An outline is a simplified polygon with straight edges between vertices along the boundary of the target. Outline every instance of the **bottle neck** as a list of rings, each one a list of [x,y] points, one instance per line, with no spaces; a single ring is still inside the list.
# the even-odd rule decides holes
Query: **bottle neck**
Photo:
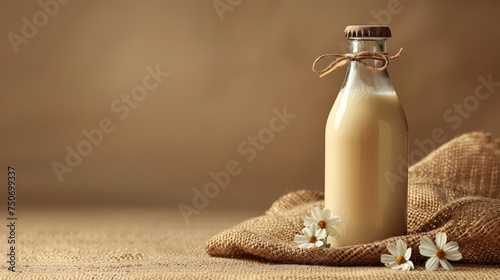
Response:
[[[351,60],[348,66],[343,88],[348,89],[354,86],[363,86],[363,88],[368,89],[373,92],[384,91],[393,89],[387,70],[381,71],[379,72],[366,69],[359,61]],[[386,52],[386,38],[370,38],[369,40],[365,39],[348,39],[349,53],[356,54],[364,51],[375,52]],[[373,59],[365,59],[364,62],[373,67],[379,67],[383,65],[384,62]]]
[[[374,38],[369,40],[365,39],[361,40],[362,39],[350,39],[348,40],[349,52],[352,53],[358,53],[363,51],[380,52],[386,52],[386,38]]]

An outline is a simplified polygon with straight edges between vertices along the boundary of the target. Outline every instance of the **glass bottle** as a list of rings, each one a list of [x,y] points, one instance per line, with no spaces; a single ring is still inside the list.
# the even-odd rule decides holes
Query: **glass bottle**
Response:
[[[328,239],[334,247],[363,243],[367,243],[386,238],[405,234],[407,229],[407,182],[408,160],[408,127],[405,115],[386,69],[380,72],[367,69],[359,61],[351,60],[348,65],[346,77],[328,117],[325,136],[325,207],[331,209],[333,215],[339,215],[343,221],[337,226],[338,236]],[[345,34],[348,38],[349,52],[354,54],[364,51],[386,53],[386,39],[392,36],[388,26],[347,26]],[[381,67],[385,62],[373,59],[363,59],[365,63],[375,67]]]

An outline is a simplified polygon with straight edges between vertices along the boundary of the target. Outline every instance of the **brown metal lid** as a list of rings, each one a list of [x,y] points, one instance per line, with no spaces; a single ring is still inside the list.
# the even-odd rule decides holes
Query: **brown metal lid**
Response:
[[[345,28],[344,33],[345,37],[354,38],[371,38],[378,37],[387,38],[391,37],[391,31],[389,27],[385,25],[350,25]]]

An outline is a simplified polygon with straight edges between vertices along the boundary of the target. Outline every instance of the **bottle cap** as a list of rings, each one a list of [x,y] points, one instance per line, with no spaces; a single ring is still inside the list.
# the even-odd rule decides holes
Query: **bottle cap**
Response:
[[[350,25],[345,28],[344,33],[344,37],[355,38],[391,38],[391,31],[389,27],[385,25]]]

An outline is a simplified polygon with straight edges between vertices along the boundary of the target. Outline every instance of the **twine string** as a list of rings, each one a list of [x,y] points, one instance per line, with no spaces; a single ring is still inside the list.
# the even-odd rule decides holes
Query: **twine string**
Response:
[[[384,71],[389,65],[389,61],[399,58],[404,48],[400,48],[400,50],[396,54],[391,56],[386,52],[379,52],[365,51],[354,54],[350,53],[342,54],[325,54],[318,57],[314,62],[312,66],[313,72],[318,73],[320,77],[326,76],[327,75],[351,61],[357,61],[361,63],[365,68],[371,71],[380,72]],[[334,58],[334,61],[329,64],[329,65],[322,69],[316,69],[316,66],[319,61],[327,58]],[[371,59],[383,62],[381,66],[372,66],[363,60]]]

